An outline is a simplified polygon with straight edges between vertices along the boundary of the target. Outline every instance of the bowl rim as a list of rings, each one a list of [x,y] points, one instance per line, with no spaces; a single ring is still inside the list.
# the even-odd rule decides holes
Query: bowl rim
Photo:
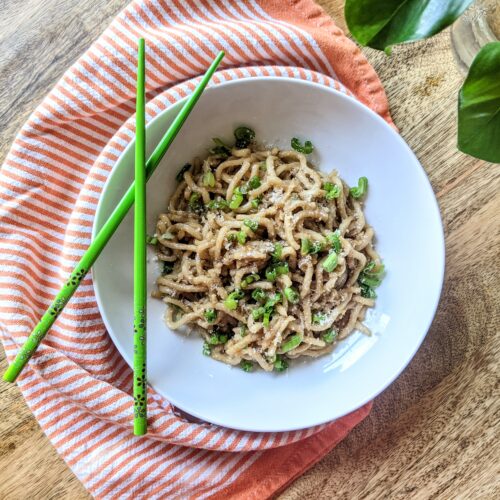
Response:
[[[352,402],[351,408],[342,414],[328,419],[322,418],[316,420],[312,419],[306,426],[300,426],[283,424],[280,429],[269,429],[258,426],[253,428],[243,427],[236,424],[229,425],[227,421],[221,421],[217,418],[209,420],[196,410],[183,403],[179,404],[175,397],[167,396],[160,389],[152,388],[174,406],[191,415],[206,422],[235,430],[253,432],[287,432],[311,428],[332,422],[357,410],[385,391],[401,374],[409,364],[422,344],[434,320],[440,301],[444,282],[445,270],[445,238],[443,224],[439,207],[434,191],[426,172],[415,154],[401,136],[396,127],[391,126],[387,121],[365,104],[360,101],[354,96],[323,84],[297,78],[276,76],[257,76],[255,77],[244,77],[229,81],[221,82],[206,88],[204,94],[209,93],[213,90],[237,85],[263,81],[268,82],[294,84],[319,90],[329,92],[370,114],[405,148],[416,167],[423,183],[427,186],[432,194],[432,201],[439,228],[440,243],[435,248],[436,265],[439,269],[439,286],[432,306],[428,320],[413,348],[404,358],[400,357],[399,366],[390,377],[386,378],[385,382],[364,397]],[[109,335],[115,346],[128,365],[132,368],[132,361],[121,342],[112,329],[111,323],[103,306],[104,302],[98,280],[94,276],[92,268],[91,276],[97,304],[104,324]],[[102,188],[96,208],[92,228],[92,242],[95,238],[97,233],[99,215],[103,209],[105,194],[120,163],[135,143],[135,138],[132,138],[120,155],[113,166]],[[189,96],[186,96],[160,112],[146,124],[146,130],[154,125],[164,114],[169,113],[182,106]]]

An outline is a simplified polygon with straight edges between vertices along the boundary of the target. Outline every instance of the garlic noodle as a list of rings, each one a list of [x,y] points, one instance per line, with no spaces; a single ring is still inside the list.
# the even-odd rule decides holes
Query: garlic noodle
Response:
[[[288,365],[287,360],[304,356],[316,357],[332,351],[337,341],[346,337],[355,329],[369,333],[363,322],[367,308],[372,307],[376,296],[374,290],[380,283],[384,267],[373,245],[374,231],[365,221],[363,203],[368,181],[362,176],[357,187],[350,189],[335,173],[325,174],[315,169],[306,159],[313,147],[308,140],[303,145],[296,139],[292,139],[293,150],[265,149],[255,145],[253,131],[243,126],[235,131],[236,144],[232,149],[219,140],[206,158],[186,165],[178,175],[178,185],[165,212],[159,216],[153,243],[157,245],[158,257],[164,264],[164,272],[158,279],[154,295],[168,304],[165,317],[167,324],[173,331],[187,325],[197,331],[204,339],[203,353],[231,365],[239,365],[248,372],[257,365],[267,371],[284,371]]]

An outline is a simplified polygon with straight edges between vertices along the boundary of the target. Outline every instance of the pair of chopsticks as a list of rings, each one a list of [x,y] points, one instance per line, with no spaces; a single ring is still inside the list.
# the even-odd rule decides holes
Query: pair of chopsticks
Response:
[[[128,189],[89,247],[83,255],[66,282],[18,352],[14,360],[3,375],[3,381],[14,382],[34,353],[102,251],[136,200],[134,219],[134,370],[134,433],[139,435],[147,432],[146,407],[147,403],[146,390],[146,234],[146,203],[145,184],[157,167],[197,102],[223,57],[225,52],[220,52],[210,66],[200,82],[186,102],[147,161],[145,161],[145,42],[140,38],[138,48],[138,62],[135,166],[135,181]]]

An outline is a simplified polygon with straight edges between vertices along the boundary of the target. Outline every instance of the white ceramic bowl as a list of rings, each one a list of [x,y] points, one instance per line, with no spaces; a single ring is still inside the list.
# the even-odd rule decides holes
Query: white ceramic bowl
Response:
[[[310,159],[324,171],[336,170],[352,186],[362,174],[370,179],[365,215],[377,234],[377,248],[387,268],[387,275],[379,289],[376,306],[368,315],[367,323],[374,333],[371,337],[356,332],[338,346],[331,355],[297,362],[285,373],[245,372],[202,355],[202,340],[196,335],[187,336],[168,330],[163,320],[165,305],[155,298],[148,301],[148,380],[158,392],[185,412],[210,422],[237,429],[253,431],[285,431],[309,427],[336,419],[358,408],[384,390],[408,364],[424,338],[433,318],[439,300],[444,270],[444,241],[438,206],[425,172],[407,145],[384,120],[353,98],[314,83],[282,78],[253,78],[223,84],[207,89],[148,184],[148,228],[154,233],[156,215],[163,211],[176,184],[175,176],[180,167],[194,156],[205,154],[213,136],[231,140],[234,127],[244,124],[254,128],[258,140],[289,149],[291,137],[310,139],[316,148]],[[110,336],[128,363],[132,364],[133,274],[133,215],[131,211],[109,243],[93,269],[93,277],[99,306]],[[101,226],[132,180],[134,151],[132,143],[116,164],[104,189],[96,214],[94,232]],[[152,151],[180,108],[180,102],[157,117],[147,127],[148,152]],[[148,267],[148,287],[151,292],[160,268],[151,249]]]

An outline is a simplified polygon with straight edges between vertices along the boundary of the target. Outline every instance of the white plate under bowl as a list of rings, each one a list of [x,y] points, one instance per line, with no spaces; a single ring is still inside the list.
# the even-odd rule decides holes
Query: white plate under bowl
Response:
[[[164,302],[148,299],[148,375],[150,384],[169,401],[186,412],[203,420],[236,429],[252,431],[285,431],[309,427],[336,419],[358,408],[385,389],[408,364],[424,338],[433,318],[439,300],[444,270],[444,242],[439,210],[430,184],[419,162],[399,135],[380,117],[352,98],[318,84],[283,78],[253,78],[225,83],[206,90],[148,184],[148,229],[153,233],[157,214],[165,210],[167,202],[176,185],[175,176],[181,166],[195,156],[205,154],[213,136],[231,141],[233,128],[245,124],[254,129],[258,140],[286,148],[290,147],[290,138],[310,139],[316,148],[310,159],[326,173],[334,169],[352,186],[360,176],[367,176],[370,182],[365,215],[377,234],[377,248],[387,268],[387,275],[379,289],[376,306],[368,315],[367,323],[374,333],[370,338],[357,332],[337,346],[333,353],[320,358],[295,362],[285,373],[245,372],[202,355],[202,340],[195,334],[187,336],[169,330],[163,322]],[[111,338],[128,363],[132,364],[133,284],[133,215],[131,210],[93,267],[93,278],[99,307]],[[100,228],[133,179],[133,142],[118,160],[103,191],[95,218],[94,233]],[[178,103],[155,118],[147,128],[148,153],[157,144],[182,105]],[[160,269],[150,249],[148,268],[148,290],[152,291]]]

